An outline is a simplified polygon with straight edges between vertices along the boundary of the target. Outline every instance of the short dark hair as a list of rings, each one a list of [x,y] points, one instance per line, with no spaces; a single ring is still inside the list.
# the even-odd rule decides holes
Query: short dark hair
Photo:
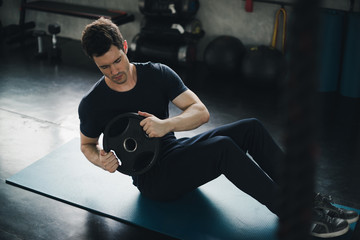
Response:
[[[110,20],[102,17],[97,20],[86,26],[82,33],[82,37],[81,42],[85,54],[91,58],[98,57],[103,55],[110,49],[111,45],[113,45],[124,51],[123,38],[117,25]]]

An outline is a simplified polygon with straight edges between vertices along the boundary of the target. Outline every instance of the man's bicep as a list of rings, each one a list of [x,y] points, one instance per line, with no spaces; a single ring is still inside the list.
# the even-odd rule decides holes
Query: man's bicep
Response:
[[[201,100],[199,99],[197,95],[190,90],[188,89],[179,95],[172,101],[174,105],[175,105],[182,110],[185,110],[190,106],[196,103],[198,103],[202,104]]]

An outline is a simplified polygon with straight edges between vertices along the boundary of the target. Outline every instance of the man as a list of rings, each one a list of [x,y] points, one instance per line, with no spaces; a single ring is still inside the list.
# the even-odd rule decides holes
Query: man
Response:
[[[130,63],[127,57],[128,43],[123,39],[118,27],[109,20],[101,18],[85,27],[82,37],[82,45],[85,52],[95,63],[104,76],[99,80],[82,100],[79,106],[81,149],[88,160],[97,166],[112,173],[118,168],[119,162],[113,152],[106,152],[99,147],[98,139],[108,123],[117,115],[129,112],[136,112],[145,118],[140,122],[140,126],[151,137],[157,137],[162,140],[160,156],[155,165],[147,172],[133,178],[133,183],[143,195],[149,198],[163,201],[176,199],[223,174],[237,187],[251,196],[264,205],[276,215],[279,211],[278,206],[275,200],[279,189],[276,171],[284,154],[267,131],[257,119],[246,119],[222,126],[191,138],[176,139],[174,132],[192,130],[209,121],[209,113],[206,107],[193,91],[187,88],[177,74],[171,69],[163,64],[147,63]],[[331,218],[322,211],[318,211],[315,234],[326,237],[344,234],[349,228],[347,221],[337,218]],[[333,216],[345,218],[353,222],[356,218],[353,213],[335,208],[330,211],[335,212]],[[180,115],[169,117],[168,105],[170,101],[182,111]],[[329,207],[333,207],[327,199],[318,194],[318,206],[328,203]],[[247,154],[251,154],[256,164]]]

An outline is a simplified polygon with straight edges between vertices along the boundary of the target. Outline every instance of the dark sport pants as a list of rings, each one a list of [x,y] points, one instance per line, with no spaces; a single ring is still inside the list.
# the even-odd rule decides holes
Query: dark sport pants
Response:
[[[268,207],[273,213],[277,214],[277,205],[275,202],[276,195],[279,191],[279,187],[276,182],[278,178],[276,172],[279,166],[281,159],[284,155],[282,151],[261,123],[256,119],[246,119],[222,126],[190,138],[178,140],[181,147],[177,148],[160,161],[161,162],[139,178],[138,187],[143,195],[152,199],[159,200],[173,200],[224,174],[235,186]],[[251,155],[255,162],[246,154],[247,152]]]

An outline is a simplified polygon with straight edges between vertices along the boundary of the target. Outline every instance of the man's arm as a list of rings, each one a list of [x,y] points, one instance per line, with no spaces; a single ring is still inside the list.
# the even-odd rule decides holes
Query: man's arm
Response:
[[[98,143],[98,138],[90,138],[86,136],[80,132],[81,150],[82,152],[89,161],[95,165],[103,169],[112,173],[116,171],[116,170],[119,165],[118,161],[113,152],[106,153],[103,149],[101,149]]]
[[[168,123],[171,127],[171,131],[177,132],[182,131],[192,130],[197,128],[205,123],[209,121],[210,116],[208,111],[205,105],[201,101],[196,94],[191,91],[192,90],[187,90],[181,94],[173,100],[174,105],[175,105],[183,111],[181,114],[168,119],[167,118]]]
[[[182,93],[173,100],[174,104],[184,112],[176,116],[167,119],[161,120],[149,113],[139,112],[139,115],[146,117],[140,124],[143,128],[146,133],[151,137],[161,137],[169,132],[174,131],[174,132],[192,130],[200,126],[208,121],[210,116],[208,111],[206,107],[197,96],[197,95],[190,90],[186,90],[186,91]]]

